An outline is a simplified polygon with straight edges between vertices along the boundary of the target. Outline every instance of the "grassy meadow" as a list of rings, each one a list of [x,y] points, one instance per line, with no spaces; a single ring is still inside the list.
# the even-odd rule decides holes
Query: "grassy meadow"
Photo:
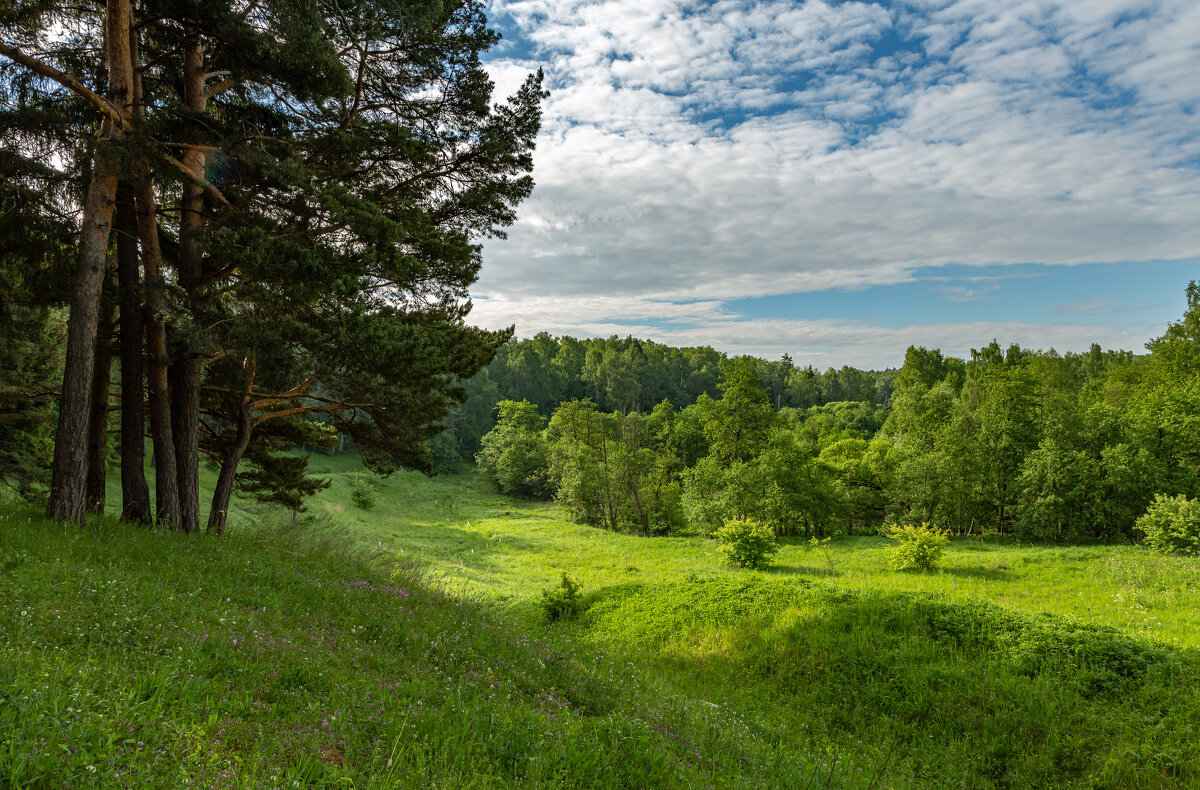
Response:
[[[938,572],[889,571],[884,539],[842,538],[821,549],[789,542],[766,572],[726,569],[707,538],[637,538],[570,524],[555,506],[502,497],[476,474],[427,478],[405,472],[376,482],[379,503],[368,512],[351,504],[351,482],[361,469],[352,459],[313,456],[313,470],[332,480],[293,528],[290,514],[241,502],[226,540],[149,533],[99,519],[81,532],[49,524],[22,505],[0,505],[0,786],[394,787],[1189,788],[1200,785],[1200,561],[1156,556],[1137,546],[1030,546],[991,537],[952,541]],[[581,584],[587,609],[577,621],[547,625],[540,614],[541,594],[565,573]]]
[[[447,590],[505,605],[527,614],[535,611],[541,590],[557,582],[564,571],[595,595],[634,584],[677,582],[696,574],[785,580],[799,577],[839,589],[876,593],[927,592],[958,600],[983,599],[1020,612],[1054,614],[1119,629],[1122,633],[1183,647],[1200,647],[1200,559],[1157,555],[1129,545],[1052,546],[1020,543],[996,536],[956,539],[946,549],[939,570],[929,573],[892,571],[885,555],[893,541],[884,538],[842,537],[819,549],[800,539],[787,539],[766,572],[734,571],[723,566],[714,541],[702,538],[647,538],[605,531],[569,522],[553,504],[516,500],[497,493],[479,474],[427,478],[414,472],[373,480],[380,493],[380,505],[367,512],[350,504],[350,479],[362,470],[352,458],[312,456],[313,472],[328,475],[334,484],[311,501],[308,516],[345,529],[349,537],[400,556],[417,556]]]

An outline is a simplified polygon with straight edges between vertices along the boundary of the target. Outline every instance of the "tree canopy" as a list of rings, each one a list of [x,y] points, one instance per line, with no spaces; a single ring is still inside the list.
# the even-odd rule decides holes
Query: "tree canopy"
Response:
[[[379,0],[300,3],[288,0],[223,4],[112,0],[100,7],[31,0],[7,4],[0,16],[0,90],[4,99],[0,184],[34,193],[34,219],[74,224],[75,258],[49,512],[75,522],[83,517],[89,471],[103,475],[103,452],[90,447],[108,416],[112,331],[121,339],[122,434],[141,439],[144,417],[130,400],[144,398],[139,358],[145,355],[146,412],[154,440],[158,523],[187,530],[198,529],[198,457],[205,450],[229,468],[210,510],[210,527],[221,529],[239,463],[266,422],[327,413],[376,470],[431,467],[427,443],[469,379],[510,335],[468,326],[468,288],[479,274],[482,236],[500,236],[532,189],[532,150],[540,123],[541,73],[531,74],[516,94],[497,104],[479,56],[498,40],[477,0]],[[297,478],[281,466],[254,482]],[[137,477],[132,449],[123,457],[122,474]],[[126,497],[144,488],[131,481]]]

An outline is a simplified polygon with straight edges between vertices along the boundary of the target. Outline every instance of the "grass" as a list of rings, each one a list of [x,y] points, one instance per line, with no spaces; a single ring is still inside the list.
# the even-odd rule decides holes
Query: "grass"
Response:
[[[380,506],[366,512],[350,504],[350,477],[362,470],[351,458],[313,456],[313,471],[330,476],[333,486],[313,499],[309,513],[346,528],[357,540],[400,556],[419,556],[447,589],[531,613],[542,588],[556,584],[563,570],[590,591],[633,582],[651,584],[682,580],[690,574],[744,574],[724,567],[716,542],[702,538],[647,538],[613,533],[568,522],[553,504],[515,500],[498,494],[485,480],[475,474],[429,478],[405,472],[378,481]],[[890,570],[886,553],[895,541],[873,537],[840,537],[821,550],[800,539],[786,539],[766,574],[771,577],[813,579],[836,588],[862,592],[926,592],[961,600],[983,599],[1017,611],[1060,615],[1084,622],[1112,626],[1123,633],[1182,647],[1200,647],[1200,558],[1161,556],[1134,545],[1053,546],[1026,544],[993,536],[953,540],[946,548],[939,569],[929,573]]]
[[[513,628],[475,605],[442,594],[413,571],[348,549],[345,539],[315,539],[309,531],[245,527],[224,540],[148,532],[99,520],[82,531],[49,524],[26,508],[0,505],[0,787],[567,787],[760,786],[765,781],[801,785],[809,778],[803,765],[784,762],[793,755],[768,753],[759,738],[724,721],[725,714],[690,700],[665,698],[595,651],[570,641]]]
[[[728,569],[709,539],[645,539],[569,524],[555,506],[503,498],[475,475],[426,478],[403,473],[375,482],[379,503],[369,511],[354,506],[350,487],[361,468],[350,459],[313,456],[313,469],[332,480],[294,529],[269,527],[291,515],[247,507],[225,541],[148,533],[100,520],[83,532],[60,529],[17,507],[0,511],[0,786],[129,785],[388,787],[1190,788],[1200,785],[1200,594],[1198,561],[1162,558],[1135,546],[1030,547],[993,538],[952,541],[939,572],[889,571],[883,538],[843,538],[822,549],[788,541],[765,573]],[[541,590],[558,585],[564,571],[582,585],[586,610],[578,620],[547,625],[540,610]]]

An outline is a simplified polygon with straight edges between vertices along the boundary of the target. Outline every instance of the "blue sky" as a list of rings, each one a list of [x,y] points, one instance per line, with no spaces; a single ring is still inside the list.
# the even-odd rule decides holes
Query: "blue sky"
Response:
[[[1200,7],[1194,0],[1054,2],[1050,0],[911,0],[907,2],[754,2],[750,0],[492,0],[489,15],[506,38],[487,60],[500,96],[508,95],[532,69],[544,68],[551,92],[535,159],[537,188],[505,240],[488,240],[473,315],[484,326],[517,325],[518,334],[635,335],[673,344],[708,344],[733,353],[790,354],[801,363],[879,367],[898,364],[908,344],[935,346],[960,355],[993,339],[1064,351],[1100,344],[1137,350],[1183,312],[1185,283],[1200,276]]]

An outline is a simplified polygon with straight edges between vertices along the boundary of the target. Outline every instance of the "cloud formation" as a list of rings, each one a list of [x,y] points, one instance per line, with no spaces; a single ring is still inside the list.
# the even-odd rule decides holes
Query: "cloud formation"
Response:
[[[486,325],[517,323],[519,332],[630,333],[680,343],[678,302],[697,312],[686,337],[732,351],[757,330],[745,317],[720,311],[727,300],[776,294],[908,282],[917,268],[1187,259],[1200,255],[1200,133],[1194,121],[1200,98],[1200,7],[1190,0],[995,3],[988,0],[911,0],[891,3],[757,2],[746,0],[493,0],[491,12],[512,43],[488,64],[500,92],[511,91],[526,72],[544,66],[551,92],[536,158],[536,189],[506,241],[488,242],[475,317]],[[892,338],[838,330],[820,341],[833,353]],[[988,298],[987,287],[948,287],[947,298]],[[1019,331],[1043,334],[1030,345],[1052,346],[1054,332],[1024,327]]]

